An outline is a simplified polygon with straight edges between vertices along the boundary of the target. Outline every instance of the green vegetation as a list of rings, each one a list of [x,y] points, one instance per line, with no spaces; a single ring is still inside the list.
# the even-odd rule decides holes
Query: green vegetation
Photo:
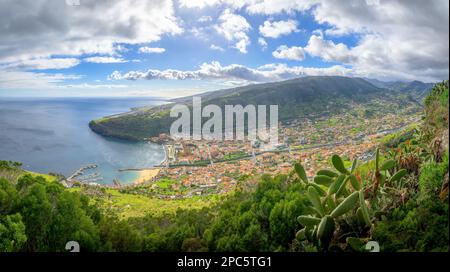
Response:
[[[449,251],[448,182],[449,178],[448,125],[441,120],[448,120],[448,96],[448,82],[443,82],[435,87],[425,103],[425,115],[424,124],[406,135],[401,132],[397,137],[389,138],[389,144],[382,143],[376,152],[373,160],[363,164],[333,155],[330,159],[331,169],[319,170],[313,178],[308,178],[302,164],[296,163],[290,175],[262,175],[254,188],[245,176],[234,192],[224,196],[195,197],[175,200],[152,198],[132,189],[128,192],[91,186],[66,189],[53,179],[28,174],[20,168],[20,164],[9,162],[0,162],[0,251],[63,251],[67,241],[75,240],[80,243],[82,251],[332,251],[364,251],[368,241],[378,241],[381,251]],[[167,193],[178,181],[165,179],[155,183],[155,189]],[[447,116],[436,117],[438,113]]]
[[[447,132],[448,137],[449,111],[449,84],[448,80],[436,85],[431,91],[430,95],[425,98],[425,113],[427,117],[425,120],[424,129],[424,134],[425,140],[432,140],[432,137],[439,136],[443,133]]]
[[[295,169],[299,178],[308,189],[307,197],[312,205],[311,213],[299,216],[297,220],[304,228],[298,231],[296,237],[299,243],[298,248],[303,251],[312,248],[325,251],[360,250],[354,247],[354,243],[364,245],[363,241],[368,241],[370,237],[368,233],[376,219],[375,214],[390,206],[392,201],[381,201],[379,195],[380,191],[390,189],[400,182],[406,173],[403,169],[390,173],[397,164],[392,160],[386,160],[382,163],[380,159],[379,151],[377,149],[373,174],[370,180],[363,180],[356,174],[357,160],[355,159],[350,167],[346,167],[342,158],[337,155],[332,155],[331,162],[335,170],[319,170],[313,181],[309,181],[301,164],[296,164]]]
[[[303,117],[331,116],[339,113],[351,111],[357,105],[367,109],[367,113],[355,113],[356,116],[375,115],[382,113],[396,112],[411,105],[415,110],[420,111],[420,105],[413,99],[404,99],[403,92],[394,88],[382,89],[363,79],[333,76],[313,76],[273,83],[259,84],[207,93],[201,95],[203,107],[209,104],[219,105],[222,109],[226,105],[279,105],[279,121],[284,122]],[[131,140],[141,140],[152,137],[156,137],[163,133],[169,133],[170,126],[175,119],[169,116],[171,104],[141,109],[119,116],[107,117],[91,121],[89,125],[92,130],[102,135]],[[187,97],[174,100],[174,102],[183,103],[191,107],[192,97]],[[421,93],[427,92],[431,86],[425,85],[419,87]]]
[[[223,157],[221,161],[226,161],[239,159],[243,158],[248,157],[248,154],[244,151],[240,151],[235,153],[227,154]]]
[[[423,164],[420,171],[418,191],[414,192],[404,204],[394,209],[377,225],[373,237],[383,245],[383,250],[388,251],[448,251],[449,234],[448,199],[448,188],[446,192],[444,185],[446,181],[448,187],[448,152],[445,159],[442,163],[430,162]]]
[[[126,219],[134,217],[141,217],[150,213],[156,216],[159,216],[165,214],[174,214],[180,207],[186,209],[201,209],[205,207],[209,207],[219,200],[219,196],[215,195],[207,196],[196,196],[189,198],[170,200],[161,199],[157,198],[153,192],[147,191],[148,187],[147,185],[140,185],[142,186],[131,187],[118,190],[119,189],[108,189],[97,187],[85,186],[81,188],[73,188],[69,190],[89,197],[93,203],[103,211],[107,213],[113,213],[122,219]]]
[[[215,197],[196,197],[174,200],[167,200],[155,198],[150,198],[142,195],[128,194],[121,193],[117,190],[111,189],[106,192],[110,194],[109,201],[103,204],[109,209],[126,218],[131,217],[137,217],[142,216],[150,212],[156,215],[166,212],[174,212],[181,207],[187,209],[199,209],[210,206],[215,201]]]
[[[22,164],[18,162],[6,161],[1,161],[0,159],[0,178],[3,178],[15,183],[17,182],[19,178],[27,174],[33,177],[40,177],[44,178],[47,182],[52,182],[57,181],[59,177],[56,176],[58,175],[45,174],[37,173],[21,169]]]
[[[285,251],[289,249],[289,244],[295,236],[295,230],[297,226],[295,219],[297,215],[303,213],[308,205],[308,201],[304,195],[305,191],[301,184],[296,183],[292,183],[288,177],[283,175],[276,176],[275,178],[265,175],[261,180],[254,192],[249,192],[241,189],[216,208],[217,212],[217,216],[210,226],[204,233],[204,237],[210,251]]]

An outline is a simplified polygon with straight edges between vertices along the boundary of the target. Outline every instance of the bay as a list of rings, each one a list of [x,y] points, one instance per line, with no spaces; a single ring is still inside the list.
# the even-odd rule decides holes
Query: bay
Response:
[[[134,98],[0,98],[0,160],[9,160],[23,162],[23,169],[43,173],[55,172],[68,176],[82,166],[89,164],[97,164],[98,168],[89,171],[85,174],[99,173],[102,178],[98,183],[111,184],[116,177],[123,183],[131,183],[137,178],[138,172],[119,172],[118,170],[124,168],[140,168],[151,167],[160,163],[165,156],[163,147],[153,143],[131,142],[102,137],[91,131],[88,125],[90,120],[110,115],[126,112],[131,108],[159,104],[163,102],[150,98]]]

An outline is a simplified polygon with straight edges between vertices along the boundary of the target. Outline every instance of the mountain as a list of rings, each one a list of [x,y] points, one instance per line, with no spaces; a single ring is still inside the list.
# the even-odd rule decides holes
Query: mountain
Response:
[[[204,93],[199,95],[202,99],[202,107],[211,104],[219,105],[222,109],[225,105],[279,105],[279,121],[284,122],[303,117],[313,118],[321,116],[331,115],[350,110],[354,107],[359,105],[374,112],[379,111],[383,112],[394,111],[416,102],[413,97],[402,91],[395,89],[378,87],[365,79],[334,76],[314,76],[299,78],[285,81],[253,85]],[[170,124],[176,119],[170,117],[170,110],[174,103],[182,103],[191,106],[192,96],[172,100],[170,104],[148,108],[139,109],[123,114],[91,121],[89,125],[92,130],[102,135],[131,140],[141,140],[169,132]]]
[[[434,83],[426,83],[419,81],[406,82],[398,81],[385,82],[374,79],[365,79],[374,85],[380,88],[395,90],[412,95],[415,99],[421,102],[425,96],[429,93],[434,85]]]

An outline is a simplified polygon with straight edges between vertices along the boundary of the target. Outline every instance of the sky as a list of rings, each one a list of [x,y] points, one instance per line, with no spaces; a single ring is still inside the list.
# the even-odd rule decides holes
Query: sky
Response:
[[[328,75],[375,78],[386,81],[392,80],[435,82],[449,78],[449,0],[443,0],[331,0],[327,1],[311,0],[108,0],[0,0],[0,96],[137,96],[178,97],[207,91],[251,84],[284,80],[303,76]]]

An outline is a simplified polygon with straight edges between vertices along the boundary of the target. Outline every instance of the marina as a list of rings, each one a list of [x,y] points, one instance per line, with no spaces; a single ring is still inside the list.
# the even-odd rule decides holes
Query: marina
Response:
[[[91,164],[80,167],[78,170],[77,170],[71,175],[67,178],[67,181],[72,182],[78,177],[84,174],[85,171],[90,169],[94,169],[98,167],[98,165],[94,164]],[[90,181],[88,177],[81,179],[77,179],[77,181]],[[100,175],[97,173],[96,173],[96,174]],[[94,178],[98,176],[93,177]]]

